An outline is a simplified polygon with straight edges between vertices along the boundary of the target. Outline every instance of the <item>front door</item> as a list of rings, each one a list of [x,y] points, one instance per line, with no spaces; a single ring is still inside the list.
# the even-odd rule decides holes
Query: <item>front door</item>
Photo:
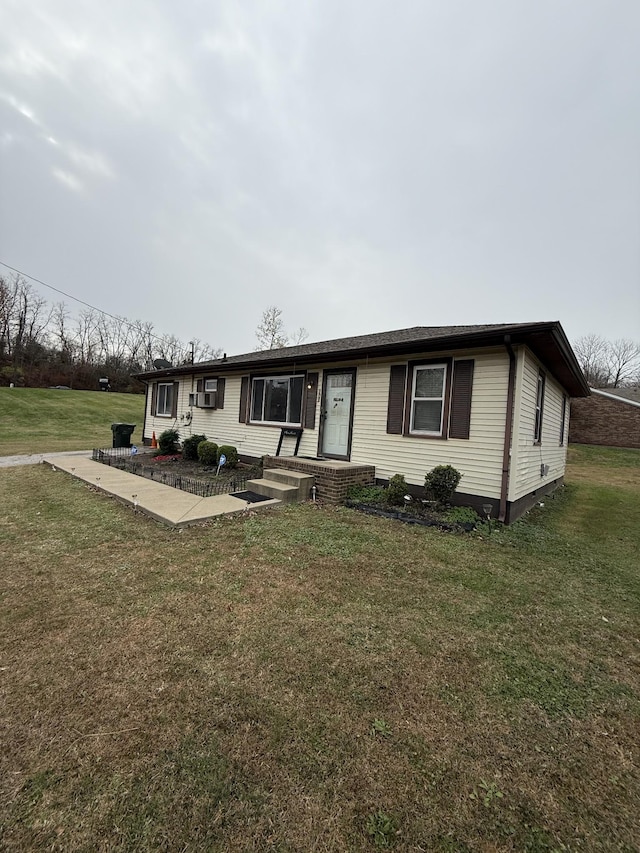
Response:
[[[350,452],[350,444],[352,421],[353,397],[355,390],[355,370],[348,369],[340,371],[325,371],[324,378],[323,403],[322,410],[323,425],[320,451],[320,455],[348,459]]]

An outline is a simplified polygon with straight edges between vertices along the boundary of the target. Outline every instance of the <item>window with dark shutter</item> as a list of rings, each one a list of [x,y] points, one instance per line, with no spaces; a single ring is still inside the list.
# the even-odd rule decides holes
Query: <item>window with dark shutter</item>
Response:
[[[304,414],[303,425],[305,429],[314,429],[315,425],[318,379],[320,375],[316,372],[307,374],[306,380],[305,395]]]
[[[248,422],[248,411],[249,389],[249,383],[250,381],[248,376],[244,376],[241,380],[240,402],[239,409],[239,422],[244,423]]]
[[[151,407],[151,415],[156,417],[157,409],[158,382],[154,382],[152,386]]]
[[[217,383],[217,391],[216,408],[220,409],[224,408],[225,382],[225,378],[218,378]]]
[[[469,439],[472,391],[474,367],[474,360],[456,360],[454,363],[449,434],[449,438]]]
[[[387,421],[387,433],[401,435],[403,431],[405,400],[406,379],[407,369],[406,365],[392,365],[390,369],[390,376]]]

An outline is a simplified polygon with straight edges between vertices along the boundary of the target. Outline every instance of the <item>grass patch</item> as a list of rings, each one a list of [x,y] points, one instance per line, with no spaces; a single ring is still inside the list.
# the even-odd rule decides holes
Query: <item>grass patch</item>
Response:
[[[640,723],[640,581],[637,570],[639,478],[612,491],[609,464],[574,459],[564,492],[510,528],[463,537],[362,515],[348,509],[298,505],[273,513],[219,520],[182,531],[163,528],[63,474],[40,466],[1,470],[0,546],[4,557],[1,606],[0,824],[4,849],[94,850],[333,851],[395,850],[474,851],[635,850],[640,836],[637,734]]]
[[[3,417],[3,428],[0,434],[0,455],[26,454],[89,449],[96,447],[110,447],[112,442],[111,424],[118,422],[137,424],[132,439],[141,443],[145,400],[144,395],[81,391],[0,387],[0,407]]]

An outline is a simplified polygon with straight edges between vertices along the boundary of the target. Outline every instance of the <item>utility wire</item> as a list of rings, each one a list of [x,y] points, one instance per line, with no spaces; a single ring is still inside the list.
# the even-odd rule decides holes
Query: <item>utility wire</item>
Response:
[[[101,314],[109,317],[128,326],[133,329],[140,330],[141,324],[132,323],[124,318],[112,314],[72,295],[12,266],[1,260],[0,264],[10,270],[26,278],[54,291],[87,307]],[[145,330],[146,334],[159,341],[164,341],[164,338]]]

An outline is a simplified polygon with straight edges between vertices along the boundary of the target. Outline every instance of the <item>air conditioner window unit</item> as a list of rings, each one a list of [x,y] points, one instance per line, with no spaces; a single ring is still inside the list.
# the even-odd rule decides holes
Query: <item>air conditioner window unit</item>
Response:
[[[203,408],[216,408],[216,392],[199,392],[197,395],[197,406]]]

